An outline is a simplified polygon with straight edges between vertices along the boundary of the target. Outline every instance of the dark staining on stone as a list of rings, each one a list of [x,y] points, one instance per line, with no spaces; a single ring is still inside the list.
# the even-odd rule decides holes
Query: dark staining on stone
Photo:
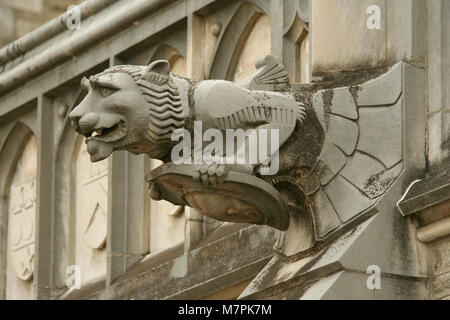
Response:
[[[349,89],[355,103],[355,105],[358,105],[358,97],[359,91],[362,91],[362,87],[360,86],[351,86],[350,89]]]
[[[363,66],[368,64],[362,64],[360,68],[354,68],[346,70],[340,66],[335,69],[331,66],[324,68],[319,67],[315,70],[326,69],[335,71],[328,71],[324,72],[316,71],[313,72],[313,76],[322,78],[320,82],[321,89],[335,88],[340,87],[348,87],[372,80],[385,73],[389,70],[389,66],[394,63],[388,63],[384,66],[369,68]]]
[[[194,93],[198,84],[196,80],[188,79],[189,83],[188,97],[189,117],[185,120],[186,122],[186,128],[188,131],[192,131],[193,129],[194,128],[193,123],[195,119],[196,115],[195,114],[195,106]]]
[[[284,201],[288,207],[290,212],[291,218],[304,225],[308,225],[308,229],[310,229],[312,235],[313,225],[312,214],[309,208],[309,203],[305,195],[296,185],[289,181],[279,181],[274,185],[280,193]]]
[[[296,168],[305,167],[313,167],[321,151],[323,142],[320,134],[314,125],[313,121],[307,120],[311,118],[312,109],[306,108],[306,119],[302,125],[297,125],[293,133],[286,142],[280,149],[280,171],[286,168],[298,167]]]
[[[332,111],[331,109],[334,93],[334,91],[332,90],[327,90],[322,93],[323,104],[324,108],[324,115],[326,130],[328,130],[329,126],[329,114],[333,112]]]
[[[263,109],[264,111],[265,119],[269,120],[267,121],[272,121],[272,114],[270,109],[269,108],[265,108]]]
[[[395,177],[391,177],[387,179],[383,179],[383,176],[385,172],[382,172],[377,174],[370,177],[366,182],[364,186],[364,192],[372,199],[377,197],[381,195],[386,191],[393,181],[394,181]]]

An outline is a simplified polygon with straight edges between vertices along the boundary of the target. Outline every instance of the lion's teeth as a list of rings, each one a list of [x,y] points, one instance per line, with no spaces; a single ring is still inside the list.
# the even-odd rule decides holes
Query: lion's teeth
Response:
[[[95,130],[94,130],[96,134],[95,136],[101,136],[102,135],[102,131],[104,130],[100,129],[97,129]]]

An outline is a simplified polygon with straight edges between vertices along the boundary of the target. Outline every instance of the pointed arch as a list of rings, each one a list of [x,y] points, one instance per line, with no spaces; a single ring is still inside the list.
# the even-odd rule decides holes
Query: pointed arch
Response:
[[[230,21],[226,27],[219,40],[214,53],[213,61],[211,66],[210,77],[212,79],[220,79],[233,80],[235,71],[242,51],[245,45],[247,40],[255,25],[262,16],[267,15],[261,8],[252,3],[245,1],[238,7]]]
[[[71,127],[70,121],[66,115],[64,126],[58,142],[55,162],[56,166],[55,169],[56,173],[54,205],[55,209],[54,226],[54,247],[55,251],[54,260],[54,285],[64,287],[66,275],[65,271],[68,266],[74,264],[78,264],[76,252],[76,247],[80,245],[80,239],[82,240],[83,236],[76,233],[80,231],[78,217],[80,210],[79,206],[83,199],[79,199],[80,183],[78,180],[80,171],[79,164],[81,151],[84,147],[84,138],[75,132]],[[80,265],[84,271],[82,279],[82,285],[98,277],[98,273],[92,273],[90,267],[85,265]],[[106,251],[103,240],[98,243],[98,249],[102,251],[104,258],[94,259],[92,254],[95,254],[96,248],[92,248],[92,252],[88,254],[93,260],[98,261],[102,260],[106,272]],[[73,105],[77,105],[83,98],[85,93],[79,91]],[[103,205],[102,209],[106,219],[107,206]],[[103,180],[108,179],[106,172],[103,176]],[[85,201],[96,199],[95,195]],[[103,221],[105,229],[106,229],[106,221]]]
[[[310,54],[310,41],[308,23],[302,20],[296,12],[291,24],[285,33],[284,40],[283,60],[290,77],[294,82],[301,83],[309,82],[310,75],[309,77],[310,70],[309,66]]]
[[[17,121],[11,128],[3,145],[0,151],[0,190],[2,199],[7,198],[7,192],[4,192],[7,190],[12,179],[17,162],[21,155],[22,151],[28,140],[31,136],[35,135],[32,129],[27,125],[21,121]]]
[[[31,128],[21,121],[17,121],[12,127],[8,134],[6,139],[0,151],[0,269],[0,298],[5,298],[1,295],[6,294],[6,284],[8,269],[8,232],[10,204],[10,192],[16,170],[25,148],[28,146],[31,140],[36,137]],[[30,147],[35,150],[35,164],[30,166],[36,169],[37,163],[37,150],[34,145]]]

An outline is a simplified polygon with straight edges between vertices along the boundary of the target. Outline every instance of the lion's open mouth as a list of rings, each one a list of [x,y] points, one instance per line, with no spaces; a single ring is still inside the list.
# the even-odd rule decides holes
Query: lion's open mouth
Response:
[[[113,126],[106,128],[98,128],[94,129],[86,134],[86,141],[95,140],[103,142],[108,143],[114,142],[119,140],[126,136],[127,130],[126,125],[124,121],[120,121]]]

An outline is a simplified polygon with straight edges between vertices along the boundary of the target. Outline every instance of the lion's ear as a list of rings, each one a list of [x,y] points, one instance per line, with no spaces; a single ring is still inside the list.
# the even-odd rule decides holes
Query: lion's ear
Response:
[[[168,81],[170,73],[170,65],[168,61],[166,60],[159,60],[152,62],[146,69],[146,74],[144,75],[144,79],[150,82],[152,82],[160,85],[165,83]]]
[[[168,61],[166,60],[159,60],[152,62],[148,67],[148,72],[152,72],[150,71],[157,73],[161,75],[169,76],[170,72],[170,65]]]

